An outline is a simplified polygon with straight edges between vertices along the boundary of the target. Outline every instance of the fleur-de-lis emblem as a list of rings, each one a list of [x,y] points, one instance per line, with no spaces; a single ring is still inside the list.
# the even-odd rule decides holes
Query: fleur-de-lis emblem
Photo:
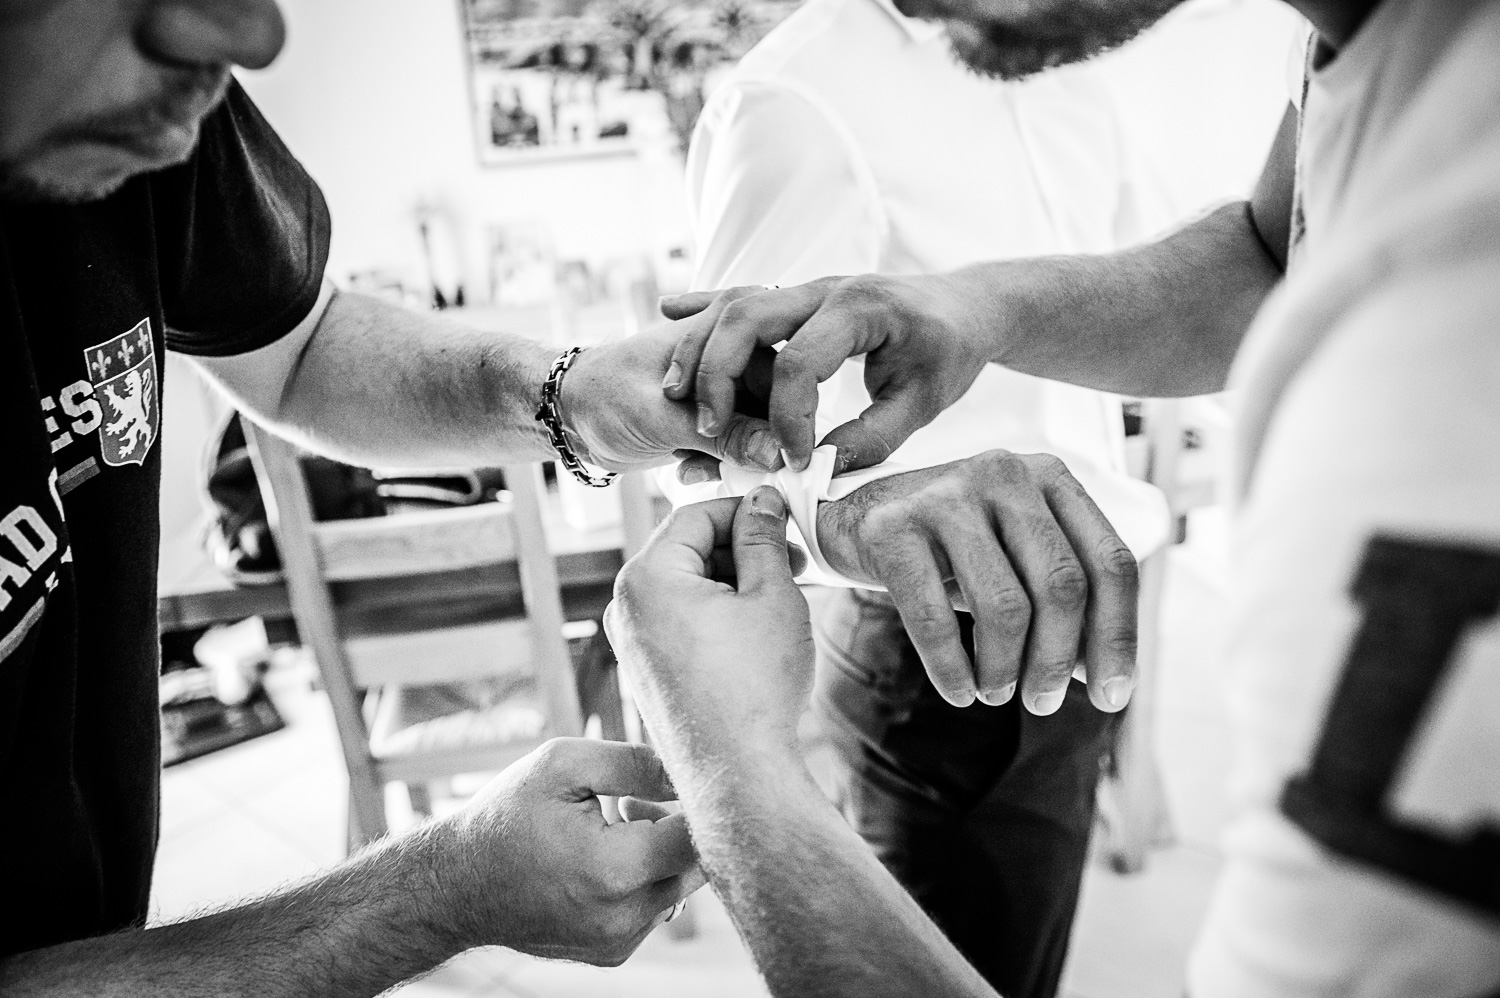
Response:
[[[96,395],[105,410],[99,432],[100,458],[105,465],[115,467],[131,464],[144,464],[157,438],[159,427],[159,395],[150,320],[144,318],[140,323],[107,341],[88,347],[83,353]]]

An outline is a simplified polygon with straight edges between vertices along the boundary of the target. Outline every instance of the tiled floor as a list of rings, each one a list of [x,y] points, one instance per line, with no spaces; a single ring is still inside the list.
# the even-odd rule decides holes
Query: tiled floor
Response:
[[[1195,520],[1191,544],[1173,551],[1164,619],[1160,722],[1157,734],[1177,842],[1153,854],[1144,873],[1122,877],[1097,864],[1088,871],[1064,989],[1073,998],[1176,998],[1182,993],[1182,963],[1220,862],[1216,838],[1225,818],[1224,777],[1228,763],[1225,715],[1217,682],[1225,574],[1221,522],[1212,510]],[[285,731],[167,770],[163,783],[163,826],[153,899],[153,918],[158,922],[258,894],[335,862],[342,856],[345,789],[327,702],[309,689],[307,674],[295,667],[274,672],[273,693],[289,723]],[[761,996],[766,993],[722,908],[706,890],[695,901],[699,934],[686,942],[656,933],[624,967],[606,970],[539,960],[498,948],[468,953],[400,991],[403,998],[566,998],[590,996],[677,998]],[[398,819],[403,799],[392,792],[392,813]]]

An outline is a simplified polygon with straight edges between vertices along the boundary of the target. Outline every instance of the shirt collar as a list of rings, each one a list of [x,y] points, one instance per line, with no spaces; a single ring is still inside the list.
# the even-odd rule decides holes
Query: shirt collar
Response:
[[[942,22],[924,20],[906,16],[899,11],[891,0],[871,0],[892,18],[905,32],[914,43],[924,43],[932,41],[946,33]]]

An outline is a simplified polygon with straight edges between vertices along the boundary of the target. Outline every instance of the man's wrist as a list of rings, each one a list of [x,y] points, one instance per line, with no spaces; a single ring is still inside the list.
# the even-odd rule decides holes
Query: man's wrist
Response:
[[[546,428],[535,417],[541,406],[543,385],[556,354],[551,349],[529,341],[513,339],[498,343],[487,349],[487,359],[481,363],[481,375],[485,380],[485,390],[491,400],[488,410],[492,418],[515,423],[520,433],[533,442],[527,450],[534,450],[540,460],[553,452]]]
[[[743,793],[750,794],[758,788],[779,792],[807,780],[814,788],[792,732],[779,736],[746,734],[741,730],[736,738],[702,737],[682,740],[674,753],[666,745],[660,746],[667,759],[676,788],[686,806],[695,801],[716,809],[723,805],[725,795],[732,799]]]
[[[469,859],[477,851],[465,826],[465,814],[430,824],[363,856],[368,868],[390,867],[405,887],[401,921],[420,928],[433,948],[444,955],[442,959],[477,946],[506,944],[498,929],[506,921],[493,910],[500,899],[495,892],[483,891],[484,878],[479,870],[472,869]]]
[[[1010,335],[1015,327],[1016,299],[1025,295],[1024,280],[1020,279],[1019,260],[972,265],[935,278],[947,284],[944,294],[954,310],[951,321],[962,338],[970,346],[974,359],[983,363],[1000,363],[1010,346]]]
[[[592,431],[597,419],[597,404],[607,383],[608,374],[601,369],[599,347],[581,350],[560,383],[558,399],[562,417],[563,431],[568,442],[581,459],[591,464],[598,464],[591,441]]]

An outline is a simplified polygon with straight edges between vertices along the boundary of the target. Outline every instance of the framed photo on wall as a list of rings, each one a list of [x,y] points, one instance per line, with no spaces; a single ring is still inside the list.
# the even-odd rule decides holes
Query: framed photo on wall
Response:
[[[480,163],[501,165],[542,158],[630,153],[647,143],[685,146],[703,104],[705,84],[712,72],[729,66],[796,5],[796,0],[460,0],[473,123]]]

